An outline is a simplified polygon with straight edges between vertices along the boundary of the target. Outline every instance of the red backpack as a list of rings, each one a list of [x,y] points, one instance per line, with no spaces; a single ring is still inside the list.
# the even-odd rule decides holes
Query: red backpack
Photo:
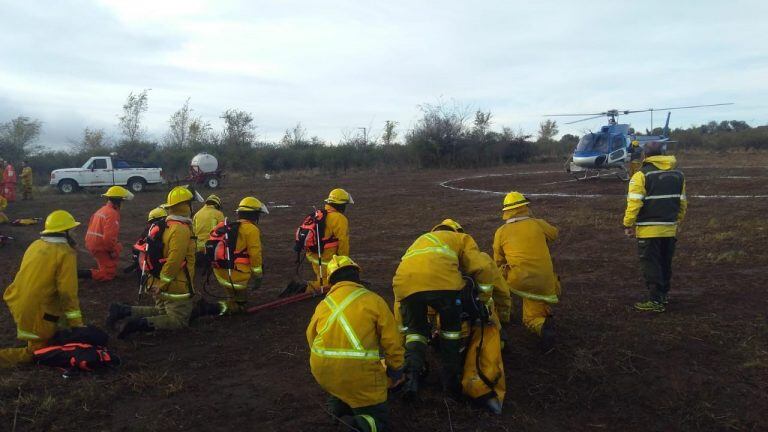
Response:
[[[307,215],[296,231],[295,238],[294,251],[300,253],[303,251],[317,253],[322,253],[326,247],[333,247],[337,246],[339,242],[337,238],[324,237],[324,233],[328,214],[328,210],[315,210],[314,212]]]
[[[138,271],[143,275],[149,274],[159,279],[163,263],[163,246],[162,237],[167,226],[165,219],[152,223],[147,229],[145,233],[133,246],[133,253],[134,259],[138,266]]]
[[[92,371],[108,367],[119,366],[120,362],[119,358],[108,351],[105,347],[92,345],[85,343],[74,342],[61,345],[50,346],[34,351],[33,360],[36,364],[46,366],[60,368],[73,372],[78,371]]]
[[[239,251],[235,251],[236,247],[239,230],[241,222],[228,222],[226,219],[217,225],[211,232],[209,238],[206,242],[205,247],[205,253],[208,260],[214,268],[227,269],[234,269],[237,264],[241,264],[250,265],[250,258],[246,249]]]

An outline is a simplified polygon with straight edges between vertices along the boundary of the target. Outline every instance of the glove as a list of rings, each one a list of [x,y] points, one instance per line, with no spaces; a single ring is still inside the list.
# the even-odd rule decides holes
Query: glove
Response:
[[[249,288],[253,291],[255,291],[259,289],[262,285],[262,278],[260,277],[252,277],[249,282]]]
[[[387,376],[390,380],[389,388],[391,389],[397,387],[404,382],[405,378],[403,369],[402,367],[398,369],[393,369],[388,367],[386,371]]]

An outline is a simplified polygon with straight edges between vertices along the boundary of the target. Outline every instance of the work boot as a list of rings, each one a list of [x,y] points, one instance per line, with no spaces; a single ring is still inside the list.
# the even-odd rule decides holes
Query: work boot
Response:
[[[502,404],[498,398],[494,397],[490,397],[485,400],[482,404],[492,413],[498,415],[502,414]]]
[[[308,285],[304,282],[291,281],[286,287],[279,295],[280,298],[287,297],[305,292]]]
[[[80,279],[87,280],[92,279],[92,274],[91,270],[78,269],[77,271],[77,275],[78,279]]]
[[[114,332],[116,323],[123,319],[131,316],[131,306],[129,305],[118,303],[112,303],[109,307],[108,315],[106,319],[106,327]]]
[[[124,340],[130,335],[137,332],[151,332],[155,330],[153,326],[150,324],[146,318],[134,318],[125,322],[124,322],[117,336],[118,339]]]
[[[418,396],[419,386],[419,377],[415,374],[407,373],[405,382],[402,386],[402,390],[403,398],[407,401],[413,401],[417,400]]]
[[[666,306],[667,304],[668,306],[668,293],[661,293],[660,296],[661,303]]]
[[[647,312],[652,312],[661,313],[666,311],[665,307],[663,303],[657,301],[649,300],[648,301],[635,303],[634,306],[635,310]]]
[[[541,330],[541,336],[540,345],[542,350],[545,354],[551,352],[554,348],[556,331],[555,333],[555,329],[554,320],[551,316],[546,318]]]
[[[221,303],[212,303],[207,301],[203,298],[200,298],[196,303],[190,315],[190,321],[204,316],[213,316],[222,314],[224,305]]]

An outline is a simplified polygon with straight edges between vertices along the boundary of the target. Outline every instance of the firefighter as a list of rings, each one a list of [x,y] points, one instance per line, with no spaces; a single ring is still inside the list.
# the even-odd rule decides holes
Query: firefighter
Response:
[[[0,224],[4,224],[9,222],[9,220],[7,216],[4,212],[7,206],[7,201],[4,196],[0,193]]]
[[[444,390],[454,397],[460,394],[461,355],[460,350],[462,301],[461,292],[465,285],[463,273],[477,281],[481,295],[487,298],[492,293],[495,274],[492,260],[480,252],[474,239],[455,221],[447,218],[428,233],[422,235],[411,245],[403,256],[393,279],[393,289],[396,301],[400,303],[399,307],[405,335],[406,381],[404,389],[407,398],[416,397],[425,366],[426,349],[430,334],[427,316],[428,305],[436,311],[440,320],[440,347],[442,363],[442,382]]]
[[[196,263],[197,268],[206,267],[205,250],[205,245],[211,231],[221,222],[225,219],[224,215],[221,210],[221,199],[217,196],[212,194],[206,198],[204,206],[196,212],[193,218],[193,230],[196,237],[197,252]]]
[[[639,145],[639,141],[635,139],[631,142],[630,153],[630,167],[629,174],[630,178],[637,172],[639,171],[642,166],[643,150]]]
[[[248,288],[254,291],[261,287],[263,274],[262,262],[261,232],[258,226],[260,216],[268,214],[268,209],[261,201],[254,197],[246,197],[241,200],[237,209],[237,222],[229,225],[227,239],[236,241],[234,247],[222,244],[221,248],[216,248],[216,255],[213,260],[214,274],[217,280],[226,291],[229,298],[225,301],[219,302],[215,311],[209,311],[205,314],[218,313],[219,315],[244,313],[246,309]],[[214,230],[213,234],[218,230],[227,228],[223,221]],[[232,235],[235,229],[237,234]]]
[[[120,327],[118,338],[123,339],[136,332],[151,332],[157,329],[179,329],[189,325],[190,316],[194,307],[192,282],[194,275],[195,245],[191,227],[192,201],[196,198],[194,193],[186,187],[179,186],[174,188],[168,193],[167,202],[163,205],[168,213],[162,233],[162,259],[156,264],[160,266],[159,277],[150,276],[147,285],[155,300],[155,306],[133,306],[117,303],[110,305],[109,312],[106,322],[108,328],[114,328],[117,322],[127,318]]]
[[[120,212],[123,201],[131,200],[135,197],[131,192],[120,186],[112,186],[101,196],[106,198],[106,203],[90,219],[85,239],[86,248],[93,256],[97,264],[97,268],[78,272],[82,279],[92,279],[98,281],[109,281],[115,278],[118,261],[122,246],[118,239],[120,228]]]
[[[338,188],[332,190],[325,202],[324,209],[327,213],[322,242],[324,247],[320,256],[315,252],[307,252],[306,257],[312,264],[316,279],[307,284],[306,292],[317,292],[327,288],[328,282],[326,264],[333,255],[348,256],[350,252],[349,225],[348,220],[344,213],[348,204],[355,204],[352,196],[343,189]]]
[[[512,293],[522,297],[522,321],[526,328],[541,337],[541,347],[546,353],[553,348],[555,333],[554,319],[549,305],[557,303],[560,289],[560,282],[554,270],[547,242],[557,239],[558,230],[542,219],[534,218],[529,209],[529,200],[521,193],[513,191],[507,194],[503,200],[502,217],[505,222],[495,233],[493,247],[495,263],[500,267]]]
[[[20,175],[22,187],[23,200],[32,200],[33,184],[33,173],[31,168],[26,161],[22,161],[22,170]]]
[[[3,161],[2,184],[2,190],[0,190],[0,194],[1,194],[6,198],[8,202],[15,202],[15,195],[17,180],[17,175],[15,170],[12,164],[7,161]]]
[[[675,169],[677,162],[674,156],[665,155],[666,145],[662,142],[654,141],[645,145],[646,157],[640,171],[633,175],[629,183],[626,209],[623,222],[625,235],[629,237],[636,236],[642,272],[649,295],[648,300],[634,304],[635,309],[640,311],[665,312],[668,301],[672,271],[672,261],[676,244],[677,227],[685,217],[687,206],[684,174],[680,171]]]
[[[393,314],[380,296],[364,287],[360,280],[360,267],[347,256],[333,256],[327,261],[328,279],[331,288],[324,300],[317,305],[306,332],[307,340],[311,350],[310,357],[311,372],[320,386],[330,394],[329,406],[331,414],[351,430],[368,431],[386,431],[388,420],[388,410],[387,403],[388,389],[398,386],[403,380],[403,349]],[[383,352],[383,362],[379,357]]]
[[[25,252],[21,265],[13,281],[6,289],[3,298],[9,308],[17,327],[17,338],[27,343],[27,347],[0,349],[0,367],[8,367],[23,363],[31,362],[34,351],[45,347],[48,341],[60,327],[79,327],[84,325],[78,297],[78,287],[75,243],[70,234],[72,229],[80,225],[69,212],[57,209],[47,217],[40,239],[33,242]]]

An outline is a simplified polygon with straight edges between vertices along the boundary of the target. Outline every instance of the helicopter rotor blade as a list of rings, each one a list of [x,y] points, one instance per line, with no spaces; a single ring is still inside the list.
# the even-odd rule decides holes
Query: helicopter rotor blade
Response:
[[[620,110],[621,113],[626,114],[646,112],[655,111],[662,111],[683,109],[687,109],[705,107],[723,106],[728,105],[732,105],[735,103],[720,103],[716,104],[711,104],[688,106],[674,107],[656,108],[652,108],[641,110]]]
[[[577,120],[564,123],[565,124],[572,124],[581,122],[595,119],[604,117],[607,114],[601,114],[599,115],[595,115],[595,116]]]
[[[543,117],[565,116],[603,116],[608,114],[607,112],[604,112],[600,113],[591,113],[571,114],[551,114],[543,115]]]

